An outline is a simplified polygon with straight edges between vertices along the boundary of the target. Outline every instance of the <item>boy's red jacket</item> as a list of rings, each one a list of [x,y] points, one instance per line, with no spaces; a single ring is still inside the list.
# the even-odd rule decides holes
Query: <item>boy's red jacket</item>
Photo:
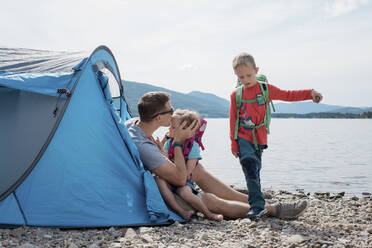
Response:
[[[282,90],[270,84],[267,84],[268,88],[269,96],[269,102],[273,100],[291,101],[295,101],[312,100],[311,89],[303,90]],[[266,112],[266,104],[261,104],[260,106],[257,102],[251,103],[243,103],[242,101],[239,117],[241,121],[252,122],[256,125],[263,123]],[[235,89],[230,98],[230,130],[231,148],[232,152],[238,152],[238,142],[234,138],[235,127],[237,111],[236,105],[235,94]],[[242,99],[249,100],[256,99],[257,95],[262,95],[262,91],[258,82],[257,84],[249,88],[243,88]],[[255,135],[258,145],[267,145],[267,130],[265,126],[263,126],[255,131]],[[249,130],[242,126],[239,126],[238,136],[247,140],[253,143],[252,130]]]

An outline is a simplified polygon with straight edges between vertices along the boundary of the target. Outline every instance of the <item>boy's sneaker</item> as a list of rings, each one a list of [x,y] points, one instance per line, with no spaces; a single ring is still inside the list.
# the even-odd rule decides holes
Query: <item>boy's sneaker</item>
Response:
[[[275,216],[279,218],[288,219],[294,219],[298,217],[304,213],[308,206],[309,205],[307,201],[305,199],[304,201],[292,203],[278,203],[276,206],[276,212]]]
[[[255,210],[251,209],[246,215],[245,217],[251,219],[259,218],[263,216],[267,213],[267,209],[265,208],[266,209],[259,210]]]

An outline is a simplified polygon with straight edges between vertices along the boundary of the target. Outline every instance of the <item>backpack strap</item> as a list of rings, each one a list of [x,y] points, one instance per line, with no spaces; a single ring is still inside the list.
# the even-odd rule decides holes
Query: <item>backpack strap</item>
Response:
[[[273,110],[275,113],[275,110],[273,102],[269,100],[269,93],[268,86],[266,82],[260,82],[259,80],[261,90],[266,104],[266,113],[264,118],[264,122],[267,129],[267,133],[270,134],[270,130],[271,116],[271,112],[270,103]]]
[[[235,130],[234,134],[234,138],[236,141],[238,132],[239,126],[239,120],[240,110],[242,99],[242,95],[243,87],[245,86],[241,85],[235,89],[235,93],[236,109],[237,109],[236,114]]]

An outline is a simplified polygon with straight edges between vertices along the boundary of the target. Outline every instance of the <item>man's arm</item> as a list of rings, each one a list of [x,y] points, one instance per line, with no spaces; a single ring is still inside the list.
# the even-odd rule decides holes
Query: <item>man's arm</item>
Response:
[[[178,146],[174,146],[174,164],[169,159],[163,164],[156,168],[152,170],[153,173],[170,183],[177,186],[184,186],[187,178],[185,160],[182,150],[182,147]],[[174,142],[184,143],[185,140],[191,137],[195,132],[197,126],[195,121],[187,128],[185,128],[186,124],[187,124],[185,120],[180,126],[176,128],[174,138]]]
[[[151,171],[169,183],[174,185],[177,186],[184,186],[186,182],[187,175],[186,174],[186,169],[185,160],[183,154],[182,149],[180,146],[176,146],[175,148],[174,146],[174,163],[169,160],[168,160],[163,164],[156,168]]]

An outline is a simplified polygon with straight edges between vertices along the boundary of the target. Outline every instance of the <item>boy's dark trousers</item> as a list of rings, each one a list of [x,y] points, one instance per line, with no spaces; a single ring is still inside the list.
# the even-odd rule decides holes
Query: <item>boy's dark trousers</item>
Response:
[[[252,143],[242,138],[238,137],[239,155],[240,163],[244,172],[247,185],[248,193],[248,197],[249,195],[248,201],[251,207],[254,212],[259,212],[265,208],[265,200],[262,193],[261,189],[260,178],[260,171],[262,166],[261,159],[263,150],[260,147],[257,151]]]

